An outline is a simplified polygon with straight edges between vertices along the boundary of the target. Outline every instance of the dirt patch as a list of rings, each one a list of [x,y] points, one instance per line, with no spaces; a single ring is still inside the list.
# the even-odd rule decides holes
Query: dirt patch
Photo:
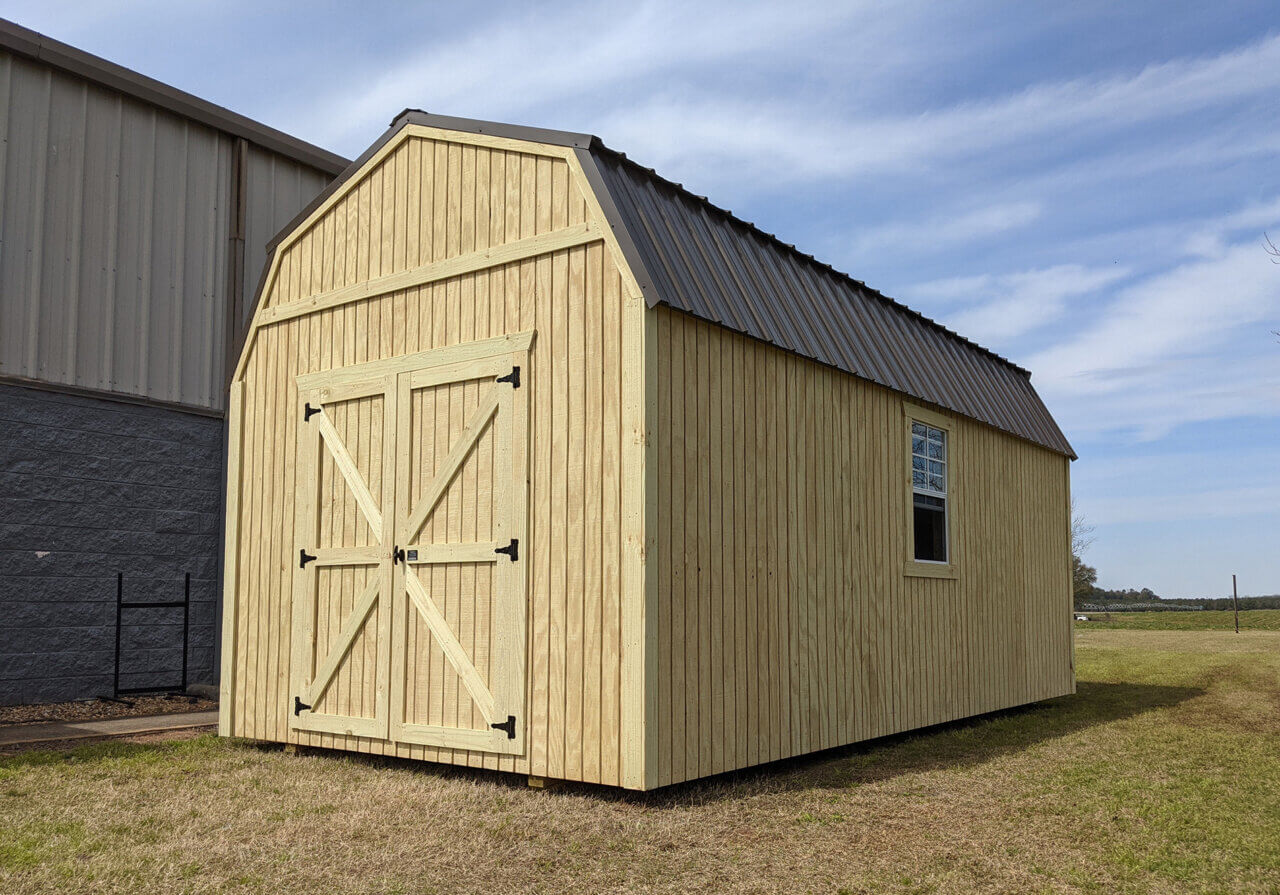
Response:
[[[217,708],[217,701],[194,697],[162,696],[131,697],[122,702],[102,700],[93,700],[47,704],[0,707],[0,726],[46,722],[70,722],[87,721],[126,717],[135,717],[209,710]]]

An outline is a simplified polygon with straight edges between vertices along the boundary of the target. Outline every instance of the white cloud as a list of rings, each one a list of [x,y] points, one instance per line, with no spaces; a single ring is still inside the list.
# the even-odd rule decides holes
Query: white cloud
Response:
[[[1188,262],[1122,290],[1112,303],[1098,312],[1098,320],[1073,337],[1029,359],[1040,388],[1048,393],[1096,395],[1119,392],[1154,372],[1172,375],[1180,363],[1222,349],[1233,335],[1248,324],[1258,326],[1280,314],[1280,277],[1256,243],[1231,246],[1218,257]]]
[[[1246,97],[1265,95],[1280,88],[1280,35],[1215,57],[1177,60],[1147,67],[1133,75],[1043,83],[993,100],[968,102],[897,116],[865,117],[779,97],[765,103],[754,97],[661,95],[638,105],[627,104],[606,112],[599,128],[608,138],[630,148],[648,163],[710,174],[729,164],[738,176],[765,176],[790,180],[864,176],[888,171],[903,172],[1036,139],[1074,139],[1086,134],[1130,130],[1137,124],[1177,116]]]
[[[1280,504],[1280,472],[1265,445],[1245,442],[1208,449],[1162,453],[1148,445],[1131,444],[1117,456],[1109,456],[1104,463],[1079,463],[1073,472],[1072,492],[1087,496],[1087,520],[1100,525],[1144,521],[1171,521],[1201,517],[1222,518],[1276,512]]]
[[[860,4],[791,3],[728,3],[684,4],[649,2],[629,7],[583,4],[538,8],[535,12],[510,10],[490,21],[481,20],[470,34],[425,41],[409,56],[396,60],[379,60],[379,69],[368,77],[350,79],[351,86],[323,98],[300,116],[323,122],[329,141],[339,141],[354,131],[368,132],[408,105],[442,113],[524,122],[531,110],[559,110],[559,116],[529,123],[556,128],[589,127],[581,108],[603,111],[632,107],[626,86],[639,87],[660,79],[668,84],[689,67],[704,69],[725,65],[732,59],[750,59],[756,68],[768,56],[781,53],[792,43],[838,28],[861,12]],[[662,140],[683,139],[676,131],[654,136]]]
[[[526,11],[507,9],[489,19],[475,18],[468,33],[428,34],[395,58],[374,58],[368,71],[343,70],[339,87],[307,104],[279,110],[286,128],[356,152],[400,109],[410,105],[438,112],[592,131],[646,163],[693,183],[777,183],[904,173],[1035,141],[1035,152],[1088,135],[1109,134],[1280,89],[1280,35],[1217,56],[1180,58],[1128,72],[1044,82],[984,99],[905,107],[895,96],[896,78],[876,74],[926,70],[947,50],[935,32],[916,21],[923,7],[913,4],[752,3],[679,4],[654,0],[624,9],[580,4]],[[858,77],[850,77],[850,59],[857,59]],[[830,44],[841,47],[837,65]],[[1263,120],[1254,129],[1271,132]]]
[[[948,214],[939,214],[915,221],[899,221],[863,230],[851,240],[851,249],[855,256],[863,256],[877,252],[890,251],[900,255],[904,246],[917,253],[926,244],[932,251],[941,246],[953,246],[998,235],[1029,224],[1038,219],[1042,213],[1041,204],[1033,201],[1018,201]]]
[[[1170,522],[1200,519],[1222,519],[1275,513],[1280,501],[1280,483],[1261,484],[1230,488],[1169,492],[1168,482],[1158,492],[1138,495],[1096,496],[1088,500],[1089,519],[1100,525],[1108,525],[1141,522]]]
[[[1036,329],[1059,320],[1071,307],[1083,307],[1086,298],[1127,277],[1129,270],[1121,267],[1089,268],[1073,263],[1046,268],[995,275],[988,274],[932,281],[906,288],[902,297],[911,305],[929,309],[953,329],[982,344],[1003,346]]]
[[[1095,317],[1072,336],[1026,360],[1035,375],[1033,381],[1071,437],[1110,438],[1127,431],[1140,440],[1157,440],[1183,424],[1237,418],[1280,416],[1280,349],[1270,331],[1280,326],[1280,274],[1255,242],[1227,246],[1218,257],[1190,260],[1124,288],[1108,303],[1088,310]]]
[[[1221,420],[1280,417],[1280,350],[1264,328],[1250,334],[1240,332],[1240,354],[1250,356],[1245,360],[1233,360],[1230,353],[1205,353],[1194,357],[1172,358],[1140,368],[1117,372],[1106,380],[1110,388],[1105,393],[1062,390],[1034,375],[1033,381],[1059,422],[1083,456],[1086,443],[1123,444],[1126,438],[1147,443],[1167,437],[1180,426]],[[1181,483],[1173,482],[1169,486],[1176,489]]]
[[[1280,195],[1268,201],[1258,202],[1210,222],[1188,237],[1185,244],[1185,251],[1190,254],[1208,258],[1220,257],[1228,251],[1227,238],[1247,232],[1258,239],[1258,245],[1262,244],[1261,234],[1264,230],[1280,228]]]

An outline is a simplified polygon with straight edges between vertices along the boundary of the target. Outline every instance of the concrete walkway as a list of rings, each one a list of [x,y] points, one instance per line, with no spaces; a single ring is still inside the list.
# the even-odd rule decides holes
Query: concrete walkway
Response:
[[[86,738],[110,737],[217,725],[218,710],[148,716],[126,717],[91,721],[71,722],[44,722],[20,725],[0,726],[0,747],[15,745]]]

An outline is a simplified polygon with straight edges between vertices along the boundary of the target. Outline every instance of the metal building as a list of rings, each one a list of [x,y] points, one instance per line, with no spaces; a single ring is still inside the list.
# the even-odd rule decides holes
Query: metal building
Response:
[[[129,602],[181,597],[185,573],[191,573],[192,604],[188,662],[192,681],[212,681],[215,674],[215,633],[226,377],[271,236],[345,167],[347,160],[210,103],[6,21],[0,20],[0,617],[0,704],[61,700],[102,694],[112,688],[118,573]],[[181,664],[181,612],[131,613],[121,644],[125,684],[146,685],[172,676]]]

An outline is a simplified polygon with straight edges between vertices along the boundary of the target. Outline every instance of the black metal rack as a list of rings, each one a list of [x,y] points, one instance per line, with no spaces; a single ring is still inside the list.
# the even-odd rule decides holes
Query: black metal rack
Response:
[[[187,687],[188,669],[190,603],[190,572],[184,575],[184,595],[182,600],[137,602],[125,603],[123,592],[123,572],[117,572],[117,588],[113,696],[115,700],[124,695],[160,694],[169,693],[185,693]],[[152,686],[120,688],[122,615],[125,610],[172,609],[183,608],[183,622],[181,676],[179,686]]]

